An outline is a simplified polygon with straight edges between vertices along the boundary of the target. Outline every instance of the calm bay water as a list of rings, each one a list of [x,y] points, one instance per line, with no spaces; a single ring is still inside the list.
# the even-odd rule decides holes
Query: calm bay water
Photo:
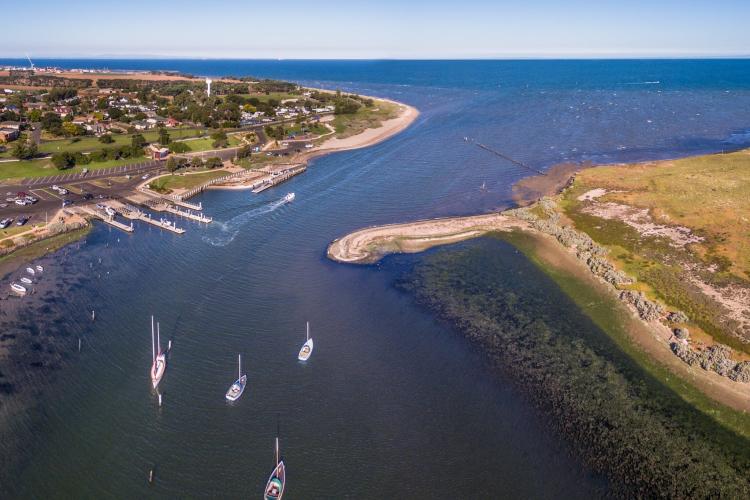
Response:
[[[189,231],[181,238],[140,225],[132,236],[97,226],[83,244],[42,260],[47,270],[34,296],[1,302],[2,327],[22,346],[7,366],[22,371],[28,382],[2,398],[4,418],[0,491],[15,497],[235,497],[259,495],[271,468],[278,414],[291,498],[378,498],[406,493],[419,498],[492,497],[590,497],[603,483],[583,470],[520,395],[483,363],[481,354],[391,286],[401,264],[393,259],[369,268],[335,265],[324,258],[330,240],[360,226],[435,216],[472,213],[510,205],[510,186],[527,173],[462,141],[470,136],[541,169],[562,161],[614,162],[668,157],[733,148],[750,143],[750,61],[305,62],[301,61],[39,61],[35,64],[147,69],[173,69],[201,75],[252,74],[394,98],[417,106],[423,114],[409,130],[379,145],[316,159],[307,173],[260,195],[237,191],[207,193],[199,199],[218,223],[208,227],[181,222]],[[173,339],[173,352],[163,384],[164,406],[160,410],[149,388],[149,314],[159,317],[163,337]],[[244,398],[230,407],[222,395],[236,376],[236,353],[242,353],[249,379]],[[307,365],[295,361],[309,319],[317,348]],[[298,196],[292,204],[275,203],[290,190]],[[149,468],[156,466],[155,485],[146,484]]]

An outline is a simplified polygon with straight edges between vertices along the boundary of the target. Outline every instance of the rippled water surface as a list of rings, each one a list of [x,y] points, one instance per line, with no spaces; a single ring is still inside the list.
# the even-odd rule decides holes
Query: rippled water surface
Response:
[[[69,66],[176,69],[197,74],[253,74],[395,98],[419,107],[422,115],[408,131],[374,147],[317,158],[305,174],[257,196],[244,191],[210,191],[199,197],[214,223],[209,226],[180,222],[189,231],[181,237],[139,224],[131,236],[98,225],[85,241],[42,260],[46,269],[30,297],[0,301],[1,345],[9,347],[1,371],[13,370],[13,385],[2,385],[0,492],[23,497],[234,497],[259,495],[273,463],[273,443],[278,416],[290,498],[379,498],[407,493],[420,498],[493,497],[588,497],[602,482],[587,474],[510,384],[492,373],[472,347],[391,286],[398,269],[395,263],[363,268],[332,264],[324,258],[327,243],[353,229],[372,224],[487,210],[510,204],[510,185],[527,173],[463,141],[470,136],[540,169],[562,161],[615,162],[708,152],[747,145],[750,110],[750,61],[285,62],[221,61],[68,61]],[[149,314],[155,314],[174,347],[162,386],[164,406],[160,409],[149,385]],[[235,377],[238,352],[248,373],[248,386],[240,402],[228,406],[223,395]],[[309,319],[316,348],[306,365],[295,360]],[[287,192],[297,193],[293,203],[280,202]],[[150,468],[156,468],[155,484],[146,483]]]

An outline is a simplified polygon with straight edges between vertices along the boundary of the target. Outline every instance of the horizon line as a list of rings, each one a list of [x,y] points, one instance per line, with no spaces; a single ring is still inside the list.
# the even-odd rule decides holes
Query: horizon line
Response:
[[[36,56],[36,58],[46,60],[120,60],[195,60],[218,61],[504,61],[537,60],[555,61],[560,60],[673,60],[728,59],[750,59],[750,53],[745,54],[680,54],[642,55],[634,54],[568,55],[539,55],[443,57],[344,57],[340,58],[332,57],[242,57],[155,55],[74,55]],[[21,56],[12,56],[0,55],[0,59],[27,61],[29,56],[25,54]]]

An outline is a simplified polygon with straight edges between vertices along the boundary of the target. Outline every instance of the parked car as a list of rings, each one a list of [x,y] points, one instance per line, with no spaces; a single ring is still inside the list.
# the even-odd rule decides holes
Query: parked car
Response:
[[[26,196],[24,199],[28,201],[32,204],[38,202],[38,199],[32,196]]]
[[[67,190],[63,188],[59,188],[58,190],[59,194],[64,195],[68,194],[68,190]]]
[[[30,203],[30,202],[25,199],[16,199],[15,202],[18,205],[24,206],[32,203]]]
[[[26,224],[30,218],[25,216],[21,216],[17,219],[16,224],[18,226],[22,226]]]
[[[148,173],[144,174],[141,178],[144,180],[148,179],[149,178],[149,174]]]
[[[52,190],[57,191],[59,188],[59,186],[57,185],[52,185],[51,188]]]
[[[0,229],[4,229],[8,227],[12,222],[12,219],[10,218],[7,218],[0,220]]]
[[[9,205],[6,203],[0,203],[0,208],[5,208]]]
[[[63,208],[64,207],[68,206],[72,204],[72,201],[67,199],[64,199],[62,203]]]
[[[83,195],[83,199],[86,200],[92,200],[94,197],[94,195],[90,193],[87,193]]]
[[[88,168],[83,168],[82,171],[82,175],[85,175],[89,172]]]

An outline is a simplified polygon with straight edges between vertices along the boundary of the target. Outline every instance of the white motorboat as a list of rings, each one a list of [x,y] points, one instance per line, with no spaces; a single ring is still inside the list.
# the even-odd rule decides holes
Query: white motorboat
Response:
[[[27,291],[26,287],[23,286],[17,283],[11,283],[11,289],[15,292],[21,294],[25,294]]]
[[[27,267],[26,269],[27,273],[31,275],[35,275],[35,272],[34,268],[30,267]]]
[[[314,346],[313,340],[309,334],[309,322],[307,322],[306,335],[306,341],[301,348],[298,355],[298,360],[303,361],[307,361],[310,357],[312,353]]]
[[[41,265],[36,265],[36,271],[39,272],[43,272],[44,270],[43,266]]]
[[[241,355],[238,355],[238,378],[230,387],[226,393],[225,397],[229,401],[233,402],[239,399],[242,395],[246,386],[247,378],[246,374],[242,374],[241,365]]]
[[[31,284],[34,282],[29,278],[24,276],[20,278],[20,281],[25,284]]]
[[[296,193],[293,192],[289,193],[283,197],[283,200],[285,203],[290,202],[294,200],[296,195],[294,194]]]
[[[154,343],[154,328],[153,315],[152,317],[152,366],[150,374],[153,388],[156,389],[160,382],[165,372],[166,366],[166,357],[165,353],[161,351],[159,333],[159,326],[157,322],[156,343]]]

